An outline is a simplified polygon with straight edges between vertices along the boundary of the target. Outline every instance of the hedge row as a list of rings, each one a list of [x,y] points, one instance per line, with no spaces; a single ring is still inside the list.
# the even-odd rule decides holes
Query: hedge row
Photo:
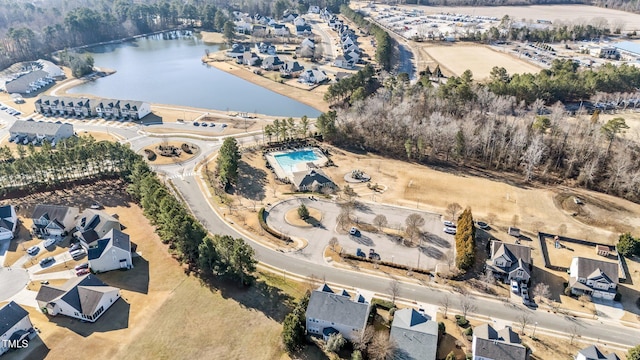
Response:
[[[266,224],[265,217],[265,209],[264,207],[259,210],[258,214],[260,226],[267,232],[273,236],[277,238],[286,242],[291,242],[291,238],[289,236],[282,234],[271,228]]]
[[[427,275],[431,275],[431,272],[427,270],[409,268],[411,267],[404,265],[390,262],[382,261],[376,261],[375,263],[381,265],[387,266],[393,268],[410,271],[409,270],[414,272]],[[371,263],[375,262],[373,260],[361,257],[348,253],[344,253],[340,255],[344,259],[349,259],[354,260]]]

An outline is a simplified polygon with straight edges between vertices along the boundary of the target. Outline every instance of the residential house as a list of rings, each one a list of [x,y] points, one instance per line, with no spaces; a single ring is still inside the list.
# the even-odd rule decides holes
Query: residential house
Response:
[[[142,119],[147,115],[151,113],[150,105],[146,102],[126,100],[122,100],[120,104],[121,117],[125,119],[136,120]]]
[[[353,341],[361,337],[365,329],[370,310],[370,304],[366,301],[362,295],[356,295],[356,298],[352,300],[350,294],[345,291],[338,294],[325,284],[317,290],[312,292],[309,301],[306,312],[306,328],[308,333],[312,335],[322,336],[325,341],[330,335],[336,333],[340,333],[346,340]]]
[[[64,79],[66,76],[61,68],[48,60],[40,59],[36,61],[36,62],[42,71],[44,71],[48,74],[50,78],[57,79]]]
[[[235,27],[235,31],[238,33],[245,34],[250,34],[252,30],[253,26],[252,22],[250,21],[246,21],[243,19],[234,22]]]
[[[297,77],[301,74],[304,69],[305,68],[296,61],[287,61],[280,69],[281,75],[284,77]]]
[[[295,13],[288,13],[286,11],[282,18],[283,21],[288,22],[293,22],[297,17],[298,19],[299,15]]]
[[[269,42],[262,42],[260,43],[255,45],[256,51],[257,51],[262,54],[275,55],[276,53],[276,47],[272,44]]]
[[[88,249],[88,259],[91,270],[97,273],[105,272],[118,269],[130,269],[133,267],[131,255],[131,244],[129,236],[118,229],[114,228],[108,232],[105,236],[93,243]]]
[[[301,49],[303,47],[307,47],[313,49],[315,48],[315,43],[313,39],[309,38],[305,38],[301,43],[300,45]]]
[[[619,360],[619,357],[615,353],[605,354],[600,351],[595,345],[591,345],[591,346],[581,349],[575,357],[575,360]]]
[[[49,237],[56,237],[61,238],[74,228],[76,218],[79,213],[79,209],[75,207],[70,207],[57,205],[39,204],[35,207],[32,217],[33,224],[32,229],[33,234],[40,238]]]
[[[274,36],[279,36],[283,37],[285,36],[289,36],[290,34],[289,30],[287,26],[283,24],[274,24],[273,27],[273,32]]]
[[[321,169],[311,169],[306,171],[294,172],[292,182],[297,191],[305,192],[303,191],[311,191],[316,192],[321,190],[326,187],[336,188],[336,185]]]
[[[15,93],[22,94],[29,94],[37,92],[41,88],[45,87],[54,82],[54,80],[50,77],[48,73],[42,70],[36,70],[21,75],[14,79],[7,81],[4,86],[6,92],[11,94]]]
[[[241,58],[238,59],[240,59],[242,64],[245,65],[254,66],[260,59],[256,53],[249,51],[245,51],[245,52]]]
[[[425,315],[411,308],[406,308],[395,312],[390,332],[390,338],[396,345],[396,351],[399,355],[398,358],[405,360],[436,360],[438,340],[438,326],[436,322],[431,320]]]
[[[13,239],[18,222],[18,220],[14,206],[10,205],[0,206],[0,241],[5,240],[9,240]]]
[[[310,14],[319,14],[320,12],[320,7],[315,5],[311,5],[310,7],[309,5],[308,12]]]
[[[68,138],[74,135],[73,125],[69,124],[45,122],[41,121],[34,121],[30,119],[28,120],[16,120],[9,130],[10,138],[14,140],[17,143],[21,142],[25,145],[30,142],[35,144],[44,140],[48,141],[53,145],[60,140]]]
[[[11,301],[0,309],[0,355],[5,353],[15,346],[27,347],[22,345],[22,341],[27,340],[36,335],[33,326],[30,320],[28,312],[14,301]]]
[[[94,111],[95,109],[96,116],[101,117],[106,119],[113,118],[121,118],[121,107],[120,100],[114,99],[91,99],[91,106]]]
[[[243,56],[244,52],[246,51],[250,51],[250,48],[247,47],[241,44],[234,43],[233,45],[232,43],[232,48],[228,50],[225,54],[227,57],[236,58]]]
[[[295,26],[296,30],[296,35],[299,36],[307,36],[311,34],[312,33],[311,26],[307,24],[308,25],[301,25]]]
[[[37,112],[46,115],[76,116],[77,117],[88,117],[93,115],[90,103],[90,99],[86,98],[65,97],[42,95],[33,103]]]
[[[346,55],[338,55],[334,61],[333,65],[337,67],[347,69],[351,69],[355,66],[355,62],[350,56]]]
[[[580,257],[573,257],[569,271],[570,275],[568,284],[571,289],[572,294],[577,295],[585,294],[595,298],[599,298],[607,300],[612,300],[615,298],[618,280],[619,269],[617,263],[599,260]]]
[[[293,20],[294,27],[295,26],[303,26],[307,24],[305,19],[301,16],[299,16]]]
[[[74,233],[74,237],[81,241],[86,248],[93,246],[95,242],[102,238],[114,229],[119,230],[123,229],[120,222],[114,217],[103,211],[91,209],[87,209],[78,216],[76,223],[76,232]]]
[[[252,31],[251,29],[251,34],[257,37],[265,37],[268,33],[267,27],[265,25],[259,24],[253,24]]]
[[[119,288],[106,285],[94,275],[89,274],[85,276],[73,278],[69,280],[62,286],[42,285],[36,296],[36,300],[39,308],[42,312],[51,316],[64,315],[85,321],[94,322],[98,320],[121,296]]]
[[[278,56],[276,55],[271,55],[266,57],[265,57],[262,62],[261,68],[265,69],[266,70],[273,70],[278,71],[284,64],[284,62],[280,60]]]
[[[312,84],[316,84],[321,83],[327,80],[327,74],[323,70],[313,69],[308,69],[301,73],[298,81],[302,83]]]
[[[319,14],[321,19],[325,21],[325,22],[329,22],[329,20],[335,17],[327,8],[321,8]]]
[[[519,336],[508,326],[498,332],[490,324],[484,324],[474,328],[472,344],[472,360],[527,360],[529,357],[529,352],[521,343]]]
[[[347,49],[348,47],[352,45],[357,45],[353,36],[347,36],[349,35],[342,37],[341,43],[343,48],[343,49]]]
[[[312,39],[308,38],[305,38],[301,43],[297,51],[298,55],[299,56],[309,58],[313,57],[315,53],[315,43]]]
[[[487,262],[487,269],[492,271],[494,275],[506,283],[512,280],[528,283],[531,276],[532,267],[531,258],[531,248],[527,246],[505,243],[494,239],[491,243],[491,257]]]

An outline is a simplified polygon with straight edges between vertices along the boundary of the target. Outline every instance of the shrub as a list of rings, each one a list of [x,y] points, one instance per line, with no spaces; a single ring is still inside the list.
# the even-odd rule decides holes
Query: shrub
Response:
[[[396,309],[394,306],[393,309],[392,307],[389,311],[389,315],[391,316],[394,316]]]
[[[393,302],[386,300],[377,298],[373,298],[371,301],[372,306],[374,305],[378,307],[382,308],[386,310],[390,310],[393,308],[395,308],[395,306],[393,303]]]
[[[302,220],[307,220],[309,217],[309,211],[305,204],[302,204],[298,207],[297,212],[299,216]]]
[[[283,240],[290,243],[291,239],[287,236],[282,234],[272,229],[266,224],[265,217],[265,208],[261,208],[258,213],[259,221],[261,228],[265,230],[266,232],[279,239]]]
[[[444,323],[445,322],[438,322],[438,330],[442,335],[446,334],[446,327]]]
[[[464,332],[463,331],[464,335],[471,336],[473,335],[473,331],[472,327],[467,328]]]
[[[456,316],[456,322],[458,326],[463,327],[467,326],[469,323],[469,322],[466,318],[461,316],[459,318],[457,314]]]
[[[614,301],[621,301],[621,298],[622,296],[620,292],[617,292],[614,298]]]
[[[362,360],[363,358],[362,354],[360,350],[355,350],[352,352],[351,359],[352,360]]]
[[[454,352],[455,351],[451,351],[446,357],[445,360],[457,360],[457,358]]]
[[[571,296],[571,289],[568,285],[567,287],[565,287],[564,291],[564,295],[569,296]]]

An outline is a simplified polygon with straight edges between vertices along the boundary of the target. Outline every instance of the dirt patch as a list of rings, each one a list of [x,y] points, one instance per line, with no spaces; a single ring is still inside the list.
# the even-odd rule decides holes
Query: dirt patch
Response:
[[[613,201],[610,201],[602,197],[593,196],[588,194],[581,194],[574,192],[563,191],[554,196],[554,204],[577,220],[588,225],[609,229],[613,232],[622,233],[634,230],[632,226],[625,222],[626,218],[633,215],[628,209]]]
[[[303,220],[298,214],[297,208],[294,208],[288,211],[285,215],[285,221],[291,225],[299,227],[312,227],[316,226],[320,224],[322,219],[322,213],[317,209],[311,207],[307,207],[309,213],[309,217]]]
[[[595,247],[570,242],[560,241],[560,247],[556,248],[554,239],[546,236],[544,239],[546,243],[547,250],[549,257],[550,265],[569,268],[573,257],[581,257],[612,262],[617,262],[616,258],[612,256],[607,257],[601,256],[596,254]],[[615,249],[611,251],[615,254]]]
[[[196,145],[188,143],[173,141],[162,141],[161,143],[148,146],[139,151],[149,162],[155,165],[160,165],[175,164],[187,161],[198,155],[201,149]],[[155,155],[154,160],[149,159],[147,156],[148,151],[152,151]],[[163,156],[163,150],[160,149],[163,148],[166,154],[173,154],[169,156]],[[191,153],[185,152],[185,144]],[[170,147],[175,151],[169,151]]]

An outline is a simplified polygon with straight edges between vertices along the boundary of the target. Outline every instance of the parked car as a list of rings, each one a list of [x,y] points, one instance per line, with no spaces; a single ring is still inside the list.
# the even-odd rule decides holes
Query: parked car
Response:
[[[369,253],[369,259],[374,260],[380,260],[380,255],[377,253],[376,253],[374,248],[370,248]]]
[[[449,221],[444,221],[444,225],[445,227],[456,228],[456,226],[453,222]]]
[[[94,203],[89,207],[92,209],[100,209],[101,207],[102,206],[98,203]]]
[[[32,256],[36,255],[39,251],[41,249],[37,246],[31,246],[31,247],[27,249],[27,253]]]
[[[75,260],[78,260],[82,258],[86,255],[86,251],[82,248],[75,250],[70,253],[71,257]]]
[[[350,235],[352,235],[356,236],[360,233],[358,229],[356,227],[352,227],[349,232]]]
[[[477,227],[481,229],[486,230],[490,228],[488,223],[479,221],[477,222],[476,223]]]
[[[364,258],[366,258],[366,254],[360,249],[362,248],[357,248],[356,251],[356,256]]]
[[[58,240],[57,238],[52,237],[45,240],[43,246],[46,248],[48,248],[56,244]]]
[[[84,263],[83,263],[79,265],[77,265],[74,269],[77,271],[84,269],[88,269],[89,268],[89,264],[90,263],[86,262]]]
[[[45,267],[50,265],[54,263],[55,261],[56,260],[52,257],[48,257],[43,259],[39,263],[41,267]]]
[[[578,205],[583,205],[584,203],[580,198],[576,197],[574,197],[574,203]]]
[[[456,229],[456,228],[449,227],[445,227],[443,230],[443,232],[444,232],[451,235],[455,235],[457,230]]]
[[[521,290],[521,295],[524,301],[525,300],[530,300],[528,290],[529,289],[523,288]]]
[[[520,291],[518,282],[515,280],[511,280],[511,291],[516,294],[519,294]]]
[[[80,243],[75,243],[74,245],[73,243],[69,249],[69,252],[72,252],[77,250],[81,248],[81,247]]]
[[[200,126],[200,123],[196,122],[193,122],[193,125],[196,126]]]
[[[79,276],[81,276],[89,273],[91,271],[88,269],[81,269],[77,271],[76,270],[76,275]]]
[[[208,124],[203,122],[201,125],[203,127],[208,127]]]

